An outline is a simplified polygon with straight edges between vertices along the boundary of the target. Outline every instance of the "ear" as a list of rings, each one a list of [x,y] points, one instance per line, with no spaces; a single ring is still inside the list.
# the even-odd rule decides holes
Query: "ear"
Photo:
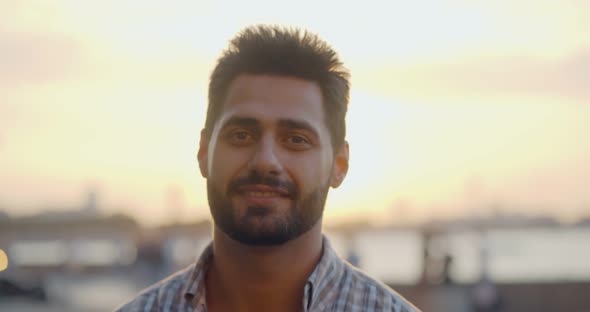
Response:
[[[340,186],[347,174],[349,166],[349,144],[345,141],[342,145],[339,150],[335,156],[334,165],[332,171],[331,181],[330,185],[334,188],[336,188]]]
[[[201,132],[198,152],[197,153],[197,157],[201,174],[204,178],[208,178],[208,153],[209,139],[208,139],[204,128]]]

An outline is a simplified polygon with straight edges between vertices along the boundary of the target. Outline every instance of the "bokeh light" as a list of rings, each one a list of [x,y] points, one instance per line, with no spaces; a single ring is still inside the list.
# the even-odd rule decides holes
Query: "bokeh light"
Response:
[[[0,247],[0,272],[6,270],[8,267],[8,257],[6,253]]]

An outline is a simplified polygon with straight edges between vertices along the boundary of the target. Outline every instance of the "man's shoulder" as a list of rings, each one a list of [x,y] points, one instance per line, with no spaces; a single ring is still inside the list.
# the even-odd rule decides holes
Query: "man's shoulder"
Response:
[[[178,302],[182,299],[182,291],[194,268],[194,264],[184,269],[178,271],[156,283],[142,290],[132,299],[126,303],[115,309],[115,312],[137,312],[160,311],[163,304],[174,304]]]
[[[377,280],[361,270],[348,264],[346,264],[345,275],[349,275],[343,278],[343,283],[350,283],[349,287],[350,287],[362,303],[362,305],[369,306],[377,307],[379,311],[412,312],[419,312],[420,310],[393,289],[385,284]]]

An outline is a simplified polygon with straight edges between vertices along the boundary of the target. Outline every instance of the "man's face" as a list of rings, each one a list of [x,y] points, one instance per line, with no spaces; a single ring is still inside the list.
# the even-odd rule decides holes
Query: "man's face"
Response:
[[[346,144],[334,155],[331,137],[325,121],[321,90],[316,83],[291,77],[243,74],[235,78],[230,86],[220,115],[216,122],[209,140],[202,134],[198,157],[201,171],[207,182],[209,204],[216,226],[233,239],[242,243],[252,245],[273,245],[280,244],[298,237],[312,228],[321,218],[329,186],[337,187],[342,181],[348,169],[348,148]]]

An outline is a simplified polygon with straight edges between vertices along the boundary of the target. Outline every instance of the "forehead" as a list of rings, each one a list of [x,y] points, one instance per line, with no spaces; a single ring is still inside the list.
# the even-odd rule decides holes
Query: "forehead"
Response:
[[[230,118],[237,116],[255,118],[262,122],[270,122],[282,119],[291,119],[305,121],[321,129],[325,129],[323,102],[322,92],[318,84],[314,82],[296,78],[282,76],[260,75],[242,74],[235,78],[229,87],[218,122],[222,124]]]

